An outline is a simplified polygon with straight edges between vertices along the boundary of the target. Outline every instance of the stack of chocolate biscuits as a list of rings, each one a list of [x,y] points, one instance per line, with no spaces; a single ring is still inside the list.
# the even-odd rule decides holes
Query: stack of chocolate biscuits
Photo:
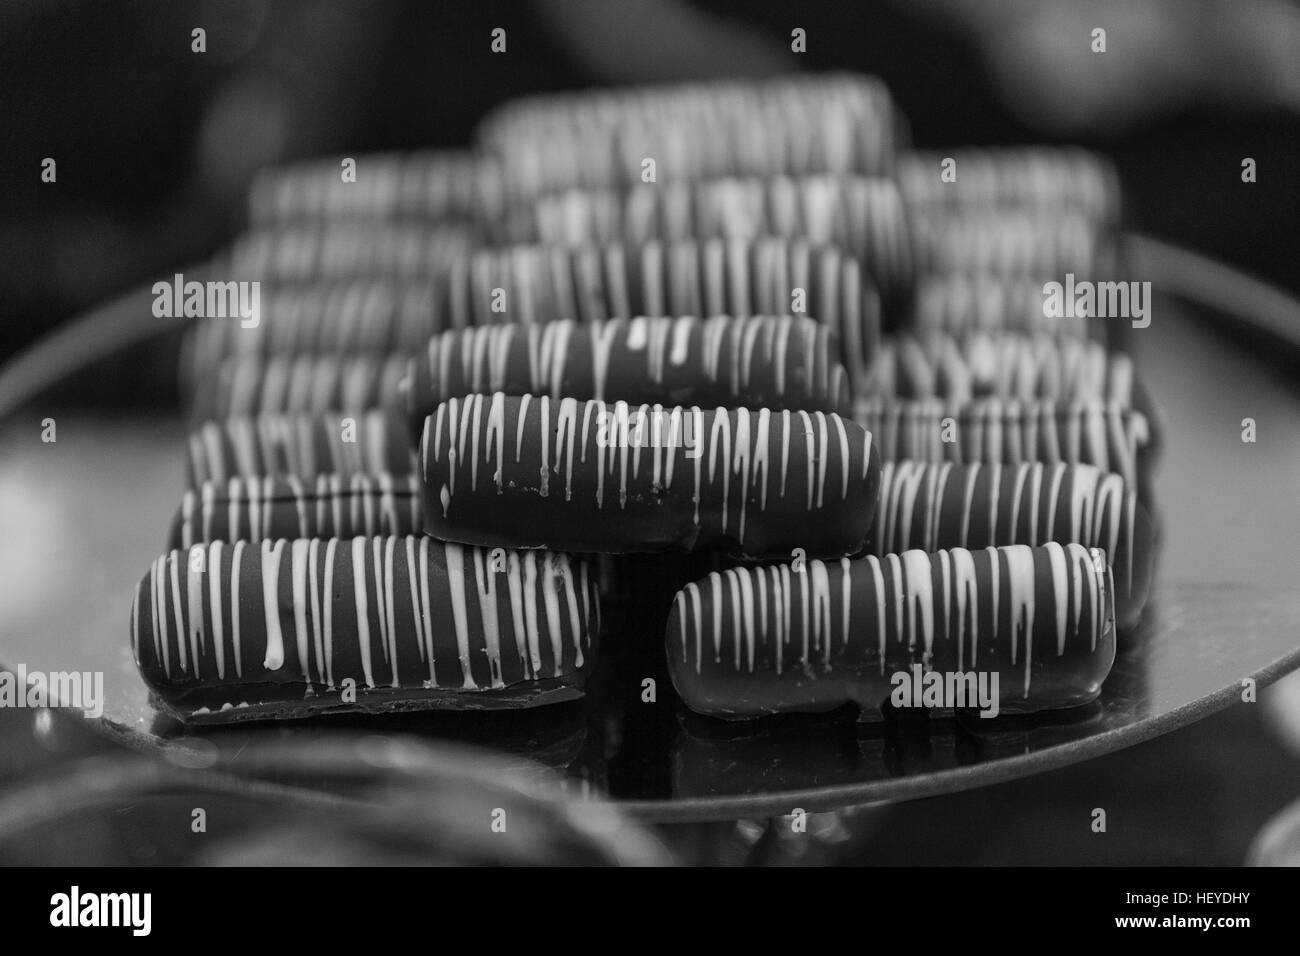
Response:
[[[357,157],[351,181],[329,160],[267,173],[253,190],[253,228],[225,260],[232,278],[263,282],[260,321],[248,327],[201,322],[187,350],[190,486],[182,495],[170,547],[138,585],[131,621],[134,656],[161,706],[186,721],[306,716],[337,711],[531,706],[578,697],[599,656],[602,605],[619,600],[666,620],[665,652],[676,691],[693,711],[733,719],[853,705],[878,718],[897,673],[995,674],[1002,713],[1074,706],[1097,698],[1123,632],[1139,623],[1152,573],[1151,408],[1130,361],[1104,322],[1043,310],[1044,282],[1114,275],[1118,192],[1112,170],[1094,156],[1066,150],[958,151],[953,157],[898,151],[903,127],[881,84],[868,78],[830,76],[538,97],[508,105],[485,119],[475,153]],[[631,556],[684,578],[666,595],[619,574]]]

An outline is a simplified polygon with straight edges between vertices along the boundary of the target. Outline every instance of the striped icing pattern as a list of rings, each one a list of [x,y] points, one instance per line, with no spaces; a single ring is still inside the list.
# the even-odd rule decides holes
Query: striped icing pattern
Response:
[[[857,402],[854,418],[875,437],[883,460],[911,459],[920,461],[1017,465],[1026,462],[1085,464],[1119,474],[1128,486],[1137,488],[1152,435],[1145,415],[1115,403],[1038,401],[1023,402],[986,399],[965,403],[936,400],[897,400],[873,398]]]
[[[750,716],[774,710],[816,709],[850,701],[873,707],[889,698],[891,674],[918,664],[937,671],[996,671],[1000,676],[1002,708],[1028,710],[1075,705],[1095,697],[1114,659],[1112,589],[1103,553],[1075,544],[1050,543],[1036,549],[1023,545],[975,550],[955,548],[931,554],[919,551],[835,562],[810,561],[799,571],[792,565],[733,568],[687,586],[677,594],[668,626],[668,652],[675,683],[692,709],[728,716]]]
[[[353,356],[362,354],[382,356],[395,352],[414,354],[431,336],[446,326],[438,305],[438,285],[427,280],[363,280],[263,283],[260,294],[260,320],[256,326],[245,327],[238,322],[200,322],[191,330],[192,376],[200,384],[229,356]]]
[[[914,242],[916,274],[959,272],[1033,277],[1040,282],[1064,279],[1067,272],[1092,277],[1111,263],[1099,226],[1081,213],[1070,210],[1044,210],[1019,207],[960,207],[910,210],[909,222]]]
[[[712,238],[751,239],[766,235],[806,239],[816,245],[835,245],[851,254],[882,287],[892,289],[905,285],[912,275],[911,246],[901,195],[891,179],[821,174],[797,177],[732,178],[695,182],[672,181],[649,189],[634,186],[626,190],[577,189],[541,198],[534,206],[531,219],[515,238],[521,241],[572,243],[621,241],[633,245],[650,241]]]
[[[352,475],[388,472],[399,476],[412,472],[413,464],[401,415],[379,410],[359,412],[269,414],[233,417],[204,423],[191,432],[188,439],[190,484],[195,489],[207,481],[225,482],[235,477],[292,476],[307,482],[322,474]]]
[[[140,671],[155,690],[183,692],[199,686],[229,689],[229,701],[259,695],[266,685],[293,685],[303,697],[337,692],[346,678],[359,690],[432,689],[474,692],[497,690],[520,682],[571,677],[590,662],[600,620],[594,573],[587,561],[559,553],[489,551],[438,542],[423,536],[370,537],[217,542],[159,556],[138,586],[132,622],[132,646]]]
[[[359,474],[321,474],[306,482],[294,476],[232,478],[228,481],[208,481],[185,493],[173,527],[172,546],[184,549],[214,541],[259,540],[266,538],[318,538],[417,534],[423,531],[423,512],[416,475]]]
[[[444,304],[439,308],[451,328],[512,323],[548,322],[566,318],[585,323],[624,317],[730,316],[739,317],[797,314],[815,319],[836,334],[851,382],[861,382],[880,336],[880,295],[854,257],[834,247],[818,247],[799,239],[764,238],[755,240],[721,239],[650,242],[635,247],[615,243],[574,247],[531,245],[482,250],[454,264],[447,274]]]
[[[422,419],[442,401],[470,393],[505,392],[509,394],[675,404],[683,400],[716,405],[843,411],[848,404],[849,386],[833,333],[810,319],[790,316],[737,318],[722,316],[703,319],[689,317],[616,319],[581,324],[568,319],[541,325],[506,324],[447,331],[431,340],[423,356],[416,360],[411,392],[414,413]]]
[[[876,462],[870,434],[834,413],[660,406],[497,394],[448,400],[426,420],[420,451],[430,532],[446,538],[479,532],[512,519],[501,507],[523,502],[530,526],[495,529],[515,535],[550,535],[537,543],[577,550],[606,550],[606,546],[578,548],[565,538],[580,513],[592,523],[580,530],[598,537],[611,550],[638,550],[637,528],[671,536],[657,545],[702,546],[720,538],[736,542],[747,555],[783,551],[821,539],[835,542],[840,553],[853,553],[864,540],[875,492]]]
[[[1101,343],[1079,338],[1063,338],[1042,334],[993,333],[973,332],[957,337],[936,333],[920,337],[902,335],[882,340],[868,377],[866,392],[868,396],[909,399],[938,398],[960,403],[986,397],[1026,401],[1045,399],[1070,402],[1097,400],[1132,407],[1135,387],[1133,361],[1127,354],[1108,352]]]
[[[687,84],[538,96],[513,101],[491,113],[479,128],[480,141],[503,162],[504,180],[520,200],[571,187],[630,186],[640,183],[642,158],[657,157],[660,181],[698,180],[725,176],[830,173],[888,174],[892,169],[895,150],[895,120],[889,93],[876,78],[844,75],[778,77],[757,81],[731,81],[713,85]]]
[[[311,281],[366,278],[425,279],[438,276],[452,260],[469,252],[476,245],[465,226],[388,223],[324,222],[320,223],[265,226],[246,233],[236,240],[230,251],[229,274],[237,280]]]
[[[1120,476],[1092,466],[1036,463],[1015,465],[931,463],[902,460],[884,462],[871,543],[872,554],[881,555],[916,549],[929,552],[955,547],[970,549],[1017,544],[1036,546],[1052,541],[1102,549],[1114,567],[1117,587],[1124,596],[1133,588],[1138,499]]]
[[[850,377],[862,375],[880,334],[880,296],[856,260],[835,247],[816,247],[805,240],[762,238],[647,243],[631,249],[617,243],[571,247],[528,245],[482,250],[455,260],[437,280],[369,280],[263,284],[258,325],[246,328],[236,321],[200,323],[192,336],[192,370],[199,382],[227,356],[248,354],[335,355],[418,353],[432,336],[451,328],[571,319],[581,323],[635,316],[747,316],[795,314],[812,318],[829,328],[839,340]]]
[[[898,158],[897,177],[905,201],[912,208],[1016,206],[1053,211],[1068,210],[1082,214],[1094,222],[1111,223],[1119,217],[1120,189],[1116,170],[1106,157],[1078,148],[1033,147],[963,148],[943,153],[924,151],[902,153]],[[955,175],[945,182],[943,160],[953,159]]]
[[[227,358],[208,382],[201,384],[195,391],[194,417],[199,420],[264,413],[356,411],[377,407],[400,409],[404,403],[400,384],[406,373],[408,360],[406,354],[337,356],[308,354],[299,356],[279,355],[269,356],[249,355]]]
[[[264,170],[256,175],[250,189],[249,214],[255,226],[319,220],[430,220],[491,218],[498,213],[500,188],[498,166],[491,160],[467,151],[430,150],[422,151],[362,154],[355,157],[356,181],[344,182],[340,174],[342,157],[301,161]]]
[[[1027,278],[961,273],[946,273],[919,277],[915,288],[910,327],[918,333],[943,332],[956,335],[970,331],[995,332],[1046,332],[1063,335],[1083,336],[1088,333],[1088,319],[1078,316],[1045,316],[1042,283]]]

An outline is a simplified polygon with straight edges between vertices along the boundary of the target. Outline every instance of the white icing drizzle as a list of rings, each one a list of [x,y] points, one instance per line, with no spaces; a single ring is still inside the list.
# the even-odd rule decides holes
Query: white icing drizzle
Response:
[[[357,428],[356,441],[343,441],[340,412],[307,412],[230,417],[219,422],[206,422],[193,433],[189,442],[191,474],[195,488],[208,481],[225,483],[237,477],[291,476],[302,481],[315,481],[319,474],[334,472],[348,476],[359,472],[377,473],[386,469],[405,473],[410,466],[398,443],[390,439],[389,429],[397,426],[394,411],[383,409],[354,412]],[[249,489],[250,504],[256,493]]]
[[[274,542],[263,540],[261,546],[262,595],[266,634],[266,648],[263,666],[269,670],[278,670],[284,663],[283,637],[281,627],[278,589],[280,560],[287,541],[280,538]]]
[[[469,646],[469,630],[466,586],[464,570],[464,554],[461,545],[448,543],[443,545],[446,556],[448,595],[451,605],[459,660],[462,672],[462,688],[469,690],[477,687],[472,674]]]
[[[162,660],[165,674],[170,675],[170,652],[165,632],[165,610],[162,583],[166,557],[155,559],[150,568],[150,606],[155,660]]]
[[[1064,659],[1071,642],[1088,642],[1087,657],[1077,648],[1070,664],[1040,664],[1038,668],[1079,667],[1078,680],[1083,685],[1102,677],[1109,662],[1093,657],[1110,624],[1105,615],[1107,592],[1106,571],[1094,572],[1089,551],[1080,544],[1051,542],[1037,549],[1023,544],[977,551],[955,548],[930,554],[914,549],[880,558],[842,559],[837,566],[814,560],[799,574],[789,566],[728,569],[684,588],[674,603],[676,638],[681,641],[682,662],[700,674],[753,674],[770,667],[785,680],[783,698],[793,704],[807,682],[825,674],[844,681],[846,700],[884,699],[890,691],[889,672],[906,669],[917,654],[925,668],[943,671],[977,669],[981,638],[1018,677],[1020,699],[1032,700],[1035,651]],[[747,703],[728,699],[721,684],[690,704],[733,714],[744,713]],[[981,635],[980,602],[993,601],[1005,576],[1009,606],[1005,619],[994,609],[991,631]],[[875,634],[851,627],[850,616],[854,603],[875,619]],[[783,653],[785,643],[795,643],[798,668],[786,668]],[[1071,623],[1069,611],[1087,601],[1089,617]],[[858,676],[871,653],[876,655],[868,678]],[[1043,593],[1051,596],[1047,607],[1038,600]],[[839,666],[848,668],[843,676],[834,674]],[[1052,706],[1048,695],[1037,705]]]
[[[136,588],[133,594],[131,613],[132,626],[131,627],[131,636],[133,659],[140,662],[139,645],[139,594],[141,585]]]
[[[203,513],[203,542],[212,541],[212,530],[211,526],[215,495],[215,484],[205,481],[201,490]],[[193,501],[193,493],[187,493],[186,498],[192,509]],[[185,544],[186,548],[195,542],[191,541]]]
[[[399,670],[398,635],[396,620],[395,581],[395,556],[398,537],[390,536],[385,539],[376,539],[385,541],[384,556],[384,589],[383,593],[385,617],[387,622],[387,654],[392,670],[391,686],[395,688],[401,686]]]
[[[132,650],[140,657],[140,616],[153,616],[153,659],[172,680],[171,651],[185,656],[178,672],[197,679],[203,655],[210,654],[217,674],[208,681],[227,681],[224,594],[231,598],[229,625],[236,672],[242,679],[240,582],[244,549],[254,547],[255,568],[248,570],[260,578],[261,611],[255,632],[265,636],[262,672],[280,670],[285,658],[280,586],[287,582],[298,662],[309,698],[317,675],[334,691],[335,613],[355,614],[355,633],[349,628],[348,643],[356,639],[367,688],[375,689],[370,637],[372,604],[379,622],[381,647],[392,669],[392,688],[411,686],[413,678],[402,674],[418,658],[429,663],[428,677],[414,679],[427,688],[438,687],[434,665],[434,607],[449,607],[462,667],[461,690],[503,689],[511,680],[501,658],[502,627],[513,627],[508,639],[515,641],[527,680],[542,677],[542,643],[548,643],[553,662],[546,675],[558,680],[582,667],[599,623],[595,581],[585,563],[557,553],[507,552],[507,567],[497,572],[492,550],[441,544],[424,536],[352,537],[350,561],[353,585],[349,596],[334,593],[338,538],[233,542],[229,585],[222,565],[227,546],[219,540],[207,546],[205,570],[181,570],[189,552],[177,549],[154,561],[132,602]],[[491,668],[491,681],[475,681],[469,664],[477,653],[485,653]],[[204,615],[212,641],[192,636],[195,615]],[[410,593],[410,621],[398,607],[398,596]],[[478,618],[468,614],[470,587],[478,597]],[[210,610],[203,607],[205,573]],[[507,585],[503,589],[495,576],[505,572]],[[321,549],[324,553],[323,582],[319,568]],[[141,591],[149,602],[148,611],[141,607]],[[280,573],[286,550],[290,567]],[[430,574],[430,564],[447,572]],[[498,608],[504,596],[509,608]],[[313,645],[318,663],[312,667]]]
[[[547,627],[553,655],[553,677],[559,678],[563,672],[563,639],[560,620],[561,613],[559,597],[560,589],[556,587],[557,575],[554,553],[547,551],[543,560],[543,566],[540,576],[542,599],[546,614]]]
[[[308,642],[307,605],[308,572],[307,555],[311,541],[301,538],[293,541],[290,546],[291,585],[297,653],[300,667],[307,686],[311,687],[310,666],[310,646]]]
[[[383,539],[373,537],[370,541],[374,580],[374,597],[380,634],[380,646],[384,661],[390,663],[391,655],[389,641],[390,631],[387,612],[383,549]]]
[[[625,511],[634,499],[639,507],[672,485],[677,459],[689,455],[682,438],[688,413],[693,427],[694,521],[699,526],[704,504],[711,502],[722,534],[736,528],[736,539],[743,544],[749,537],[751,495],[764,513],[769,506],[768,481],[773,440],[770,410],[685,408],[642,405],[634,408],[621,401],[611,404],[593,400],[583,404],[580,463],[586,463],[589,450],[595,462],[582,477],[593,490],[598,510],[614,500],[612,480],[617,480],[617,508]],[[529,420],[529,396],[512,398],[499,394],[448,400],[433,417],[450,422],[442,445],[426,450],[424,465],[426,480],[439,491],[446,517],[457,494],[481,498],[488,493],[477,488],[473,463],[467,475],[457,475],[467,464],[458,450],[467,443],[475,460],[482,432],[490,449],[495,448],[497,475],[504,473],[502,434],[513,428],[516,435],[516,460],[526,477],[509,483],[547,498],[552,470],[562,481],[565,501],[573,499],[575,443],[579,442],[578,403],[569,397],[555,403],[545,394],[536,401],[537,418]],[[837,414],[798,412],[805,429],[806,480],[804,505],[808,511],[826,509],[825,490],[829,481],[839,485],[842,502],[849,497],[853,441],[867,441],[862,429],[848,427]],[[783,485],[788,473],[790,415],[781,414]],[[486,402],[491,405],[486,427],[478,410]],[[524,447],[524,434],[531,429],[538,438]],[[495,494],[504,490],[504,477],[496,482]],[[591,418],[602,423],[592,435]],[[733,483],[740,500],[733,505]]]
[[[823,656],[823,665],[829,668],[834,632],[831,617],[832,608],[829,577],[825,563],[820,560],[809,561],[807,569],[811,592],[811,604],[814,648],[820,648]]]
[[[496,598],[495,573],[490,570],[490,556],[481,549],[475,549],[473,567],[475,578],[475,588],[478,598],[485,646],[489,662],[491,687],[498,688],[504,686],[500,650],[500,632]]]
[[[320,579],[320,553],[322,541],[314,538],[309,544],[307,565],[308,591],[312,629],[312,637],[317,663],[317,676],[319,680],[325,680],[325,654],[322,624],[322,593],[317,583]],[[326,593],[326,604],[329,600],[328,591]],[[303,672],[309,675],[309,670]]]
[[[221,570],[223,551],[223,542],[217,541],[209,545],[207,560],[209,591],[209,601],[211,610],[213,639],[213,650],[215,658],[218,679],[225,679],[225,659],[221,575]]]
[[[186,642],[186,630],[183,622],[181,594],[179,579],[179,567],[184,558],[179,552],[172,552],[169,557],[171,594],[175,625],[175,633],[180,667],[182,672],[188,673],[189,669]]]
[[[367,539],[361,536],[357,536],[352,539],[352,576],[353,580],[355,621],[358,637],[358,642],[364,677],[366,687],[372,689],[376,686],[374,682],[371,657],[370,634],[366,577],[365,572]]]
[[[202,572],[196,573],[191,563],[195,555],[188,555],[186,580],[187,612],[189,627],[190,657],[194,665],[194,677],[201,677],[200,662],[205,643],[203,603],[202,598],[203,590],[202,586],[203,582]],[[209,559],[205,549],[200,547],[196,550],[205,563]]]
[[[522,562],[518,552],[510,552],[507,559],[508,563],[507,589],[509,593],[512,623],[514,628],[516,647],[524,673],[530,679],[536,679],[540,672],[540,663],[535,655],[537,649],[529,644],[524,616],[522,593]]]
[[[521,587],[524,625],[534,673],[540,676],[541,670],[541,655],[536,596],[537,573],[536,564],[536,552],[529,551],[524,553],[520,560],[522,575]]]
[[[997,549],[1006,562],[1011,604],[1011,617],[1009,625],[1009,635],[1011,642],[1011,663],[1015,664],[1018,656],[1019,642],[1023,638],[1024,658],[1024,698],[1028,698],[1031,678],[1033,635],[1035,604],[1035,565],[1033,550],[1024,544]]]
[[[932,588],[930,555],[918,550],[908,550],[899,555],[903,571],[903,587],[906,595],[907,645],[910,651],[915,648],[919,631],[923,649],[922,662],[928,667],[933,655],[935,598]]]
[[[730,609],[737,632],[732,642],[734,653],[734,668],[738,673],[741,669],[742,646],[752,634],[752,615],[747,617],[742,611],[738,576],[731,570],[724,572],[722,576],[727,586],[727,592],[730,597]],[[749,629],[747,632],[745,624],[748,619]]]
[[[780,497],[784,498],[786,494],[788,465],[789,461],[790,433],[790,410],[783,410],[781,414],[781,441],[782,445],[781,458],[781,472]]]
[[[1141,413],[1113,402],[1049,400],[1023,402],[991,398],[968,401],[942,401],[934,398],[910,400],[877,396],[858,399],[854,418],[881,442],[880,456],[887,460],[910,458],[918,460],[1018,464],[1025,461],[1093,465],[1119,474],[1131,488],[1138,479],[1138,452],[1150,442],[1149,423]],[[957,442],[940,441],[943,419],[951,417],[957,424]]]
[[[413,579],[418,576],[420,600],[419,605],[419,614],[422,624],[422,639],[424,643],[424,657],[428,665],[428,677],[425,683],[426,688],[438,686],[435,667],[434,627],[432,618],[433,610],[429,578],[429,558],[430,541],[428,537],[421,536],[419,540],[418,574],[412,574]]]
[[[970,634],[970,669],[978,667],[978,631],[980,598],[973,553],[964,548],[954,548],[948,550],[953,572],[952,584],[954,589],[954,597],[957,608],[958,670],[965,670],[964,651],[964,634]]]
[[[245,548],[245,542],[241,540],[234,543],[232,558],[231,587],[232,591],[232,631],[232,649],[237,677],[242,677],[242,651],[240,627],[241,614],[240,589],[242,556]]]
[[[579,623],[584,620],[586,612],[580,612],[578,605],[577,586],[575,579],[575,570],[572,562],[567,554],[557,553],[554,557],[557,564],[557,573],[562,577],[575,655],[575,666],[579,668],[584,667],[583,639],[590,639],[591,628],[583,629]],[[583,591],[584,602],[589,598],[584,580]],[[583,563],[583,571],[585,579],[586,565]],[[557,641],[560,636],[557,626]]]
[[[879,554],[916,548],[932,552],[947,547],[968,547],[972,517],[977,514],[985,516],[992,546],[1020,544],[1038,545],[1044,541],[1075,542],[1103,548],[1113,562],[1122,562],[1126,577],[1126,595],[1131,589],[1136,499],[1118,475],[1104,473],[1092,466],[1059,464],[1046,468],[1040,463],[1025,463],[1015,466],[916,462],[905,460],[883,465],[875,522],[874,552]],[[1056,512],[1062,485],[1069,501],[1065,524],[1058,524]],[[1039,513],[1046,484],[1047,525],[1045,534],[1040,536]],[[955,485],[964,489],[959,497],[947,494],[950,476],[956,475]],[[915,528],[914,514],[918,506],[926,517],[920,532]]]

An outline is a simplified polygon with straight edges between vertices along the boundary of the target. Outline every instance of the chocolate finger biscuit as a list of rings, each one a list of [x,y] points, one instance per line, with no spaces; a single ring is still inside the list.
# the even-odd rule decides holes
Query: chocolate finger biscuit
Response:
[[[209,722],[272,717],[299,717],[332,712],[529,706],[577,698],[593,658],[600,617],[594,574],[585,560],[554,553],[483,551],[412,536],[217,542],[160,556],[137,587],[131,614],[132,649],[139,670],[162,706],[187,722]]]
[[[413,362],[407,406],[418,435],[425,419],[442,401],[472,393],[492,393],[625,401],[631,404],[739,406],[847,412],[850,389],[835,337],[829,329],[809,319],[791,316],[738,318],[720,316],[704,320],[689,317],[618,319],[581,324],[567,320],[539,325],[501,325],[449,331],[432,339],[424,353]]]
[[[875,503],[880,464],[869,433],[833,413],[668,407],[496,394],[449,400],[426,420],[420,453],[427,531],[440,538],[484,546],[549,547],[561,550],[615,553],[722,547],[745,557],[784,556],[801,547],[807,554],[834,556],[857,553],[863,548]]]
[[[773,713],[826,711],[853,702],[868,716],[885,705],[1022,713],[1082,705],[1096,699],[1115,658],[1112,584],[1104,555],[1075,544],[1050,543],[1036,549],[1022,545],[973,551],[957,548],[932,554],[915,550],[880,558],[732,569],[687,586],[677,594],[667,627],[668,662],[674,685],[688,707],[702,714],[729,719],[745,719]]]

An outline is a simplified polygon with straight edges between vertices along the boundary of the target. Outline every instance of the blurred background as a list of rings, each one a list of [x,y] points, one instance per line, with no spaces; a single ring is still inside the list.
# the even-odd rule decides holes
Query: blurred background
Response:
[[[423,147],[467,146],[477,121],[493,106],[520,94],[575,87],[825,70],[858,70],[883,77],[920,147],[1024,143],[1075,143],[1111,156],[1122,177],[1126,226],[1196,248],[1300,294],[1300,3],[1277,0],[889,0],[854,4],[821,0],[493,0],[431,4],[414,0],[108,0],[91,5],[62,0],[0,4],[0,361],[94,304],[214,253],[244,226],[247,186],[257,169],[301,157]],[[1259,826],[1300,791],[1295,680],[1266,692],[1267,707],[1236,707],[1182,731],[1089,764],[1013,784],[872,811],[838,836],[831,821],[823,862],[946,863],[1239,863]],[[123,357],[78,381],[78,397],[101,406],[144,407],[175,400],[175,356],[152,350]],[[1098,843],[1060,823],[1090,804],[1092,781],[1121,782],[1110,804],[1130,839]],[[32,741],[27,717],[0,710],[0,729],[23,743],[0,748],[0,780],[15,781],[56,750]],[[684,859],[716,860],[737,842],[753,848],[766,830],[755,822],[725,832],[686,827],[673,838]],[[1108,53],[1094,56],[1084,38],[1097,26],[1107,29]],[[508,29],[508,55],[491,55],[488,35],[496,26]],[[41,183],[42,158],[57,159],[57,184]],[[207,53],[191,53],[190,30],[207,31]],[[790,30],[807,31],[807,53],[791,53]],[[1258,182],[1242,183],[1241,161],[1256,159]],[[989,845],[975,821],[997,823],[998,844]]]
[[[886,0],[865,4],[778,0],[538,0],[430,4],[409,0],[284,0],[139,0],[85,4],[49,0],[0,6],[0,197],[0,354],[10,353],[81,308],[215,251],[240,228],[250,177],[262,166],[305,156],[468,144],[475,124],[488,109],[515,95],[568,87],[841,69],[878,74],[891,89],[919,147],[1019,143],[1074,143],[1103,151],[1119,165],[1130,224],[1223,258],[1300,291],[1300,170],[1292,160],[1300,146],[1300,4],[1279,0]],[[1093,55],[1085,38],[1096,25],[1108,30],[1108,52]],[[489,52],[490,31],[508,28],[508,55]],[[190,52],[190,30],[201,25],[207,32],[207,53]],[[1241,183],[1241,159],[1250,156],[1259,164],[1256,184]],[[58,185],[39,180],[44,156],[58,160]],[[807,53],[791,53],[789,37],[795,26],[807,30]]]

